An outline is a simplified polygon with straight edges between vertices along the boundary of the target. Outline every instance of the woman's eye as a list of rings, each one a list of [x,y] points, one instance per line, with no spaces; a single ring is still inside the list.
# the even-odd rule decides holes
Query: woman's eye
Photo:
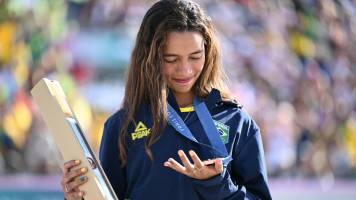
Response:
[[[190,57],[190,59],[194,60],[198,60],[202,57]]]
[[[164,61],[167,63],[174,63],[178,60],[177,59],[171,60],[165,59]]]

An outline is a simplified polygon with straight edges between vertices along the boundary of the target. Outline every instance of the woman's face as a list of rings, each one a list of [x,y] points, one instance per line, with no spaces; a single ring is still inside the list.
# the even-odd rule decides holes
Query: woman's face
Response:
[[[204,65],[205,59],[204,39],[200,33],[196,32],[170,32],[167,36],[167,40],[164,47],[163,58],[163,64],[161,69],[164,76],[170,89],[171,89],[176,93],[188,93],[192,91],[192,88],[199,77],[202,71]]]

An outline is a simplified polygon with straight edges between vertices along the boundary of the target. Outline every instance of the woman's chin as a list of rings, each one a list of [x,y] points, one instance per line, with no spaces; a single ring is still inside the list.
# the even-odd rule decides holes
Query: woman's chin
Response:
[[[173,87],[171,88],[174,92],[179,93],[190,93],[192,88],[191,86],[187,86],[183,87]]]

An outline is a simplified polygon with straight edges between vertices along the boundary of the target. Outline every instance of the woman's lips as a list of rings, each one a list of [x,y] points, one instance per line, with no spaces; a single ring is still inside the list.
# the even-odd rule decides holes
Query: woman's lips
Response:
[[[173,81],[177,82],[179,84],[184,84],[182,85],[187,84],[193,79],[191,78],[180,78],[178,79],[173,79]]]

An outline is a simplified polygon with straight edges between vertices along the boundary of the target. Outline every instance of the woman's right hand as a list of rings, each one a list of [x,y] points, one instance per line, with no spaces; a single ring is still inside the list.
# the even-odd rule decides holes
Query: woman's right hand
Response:
[[[79,200],[83,199],[84,193],[84,192],[79,190],[79,186],[87,182],[88,178],[84,174],[89,170],[86,168],[79,168],[76,166],[80,165],[80,160],[73,160],[66,162],[63,166],[64,172],[61,183],[65,198],[68,200]]]

